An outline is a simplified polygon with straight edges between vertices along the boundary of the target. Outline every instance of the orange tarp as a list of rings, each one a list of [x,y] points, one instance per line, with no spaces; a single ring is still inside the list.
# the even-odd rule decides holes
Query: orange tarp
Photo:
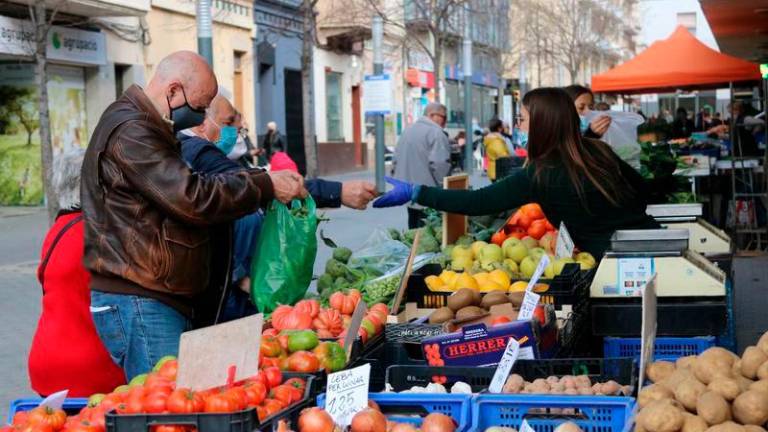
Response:
[[[602,74],[593,76],[592,81],[592,90],[596,92],[617,93],[654,93],[679,89],[728,87],[728,83],[753,81],[761,79],[758,65],[738,58],[723,54],[710,48],[695,38],[686,28],[679,26],[669,38],[656,42],[632,59]]]

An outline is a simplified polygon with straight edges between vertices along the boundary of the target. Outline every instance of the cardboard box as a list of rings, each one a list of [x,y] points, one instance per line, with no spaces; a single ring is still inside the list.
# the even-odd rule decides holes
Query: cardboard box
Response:
[[[533,321],[516,321],[512,323],[488,327],[484,323],[463,326],[460,331],[427,338],[422,343],[422,347],[429,364],[431,356],[428,352],[437,349],[440,359],[445,366],[490,366],[498,363],[505,349],[510,337],[514,337],[520,344],[522,358],[539,358],[539,350],[536,333],[538,324]]]

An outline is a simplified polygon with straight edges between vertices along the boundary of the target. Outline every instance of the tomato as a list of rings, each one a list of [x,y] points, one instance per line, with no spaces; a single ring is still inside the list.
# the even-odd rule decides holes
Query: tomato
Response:
[[[532,223],[527,230],[527,234],[537,240],[541,239],[541,237],[545,234],[547,230],[546,221],[542,219],[541,220],[537,220]]]
[[[262,370],[261,373],[265,375],[268,384],[268,388],[272,388],[278,385],[282,382],[282,373],[279,368],[273,367],[269,367]]]
[[[323,342],[313,351],[318,358],[321,366],[326,372],[335,372],[344,368],[346,364],[346,353],[339,343],[335,342]]]
[[[88,421],[91,424],[97,426],[101,428],[105,428],[105,413],[111,411],[113,408],[106,409],[102,405],[95,407],[87,412],[81,411],[80,416],[80,420]]]
[[[279,330],[274,328],[270,328],[268,329],[263,331],[262,334],[262,338],[267,337],[275,337],[279,334]]]
[[[289,350],[288,346],[289,344],[289,335],[285,334],[281,334],[277,336],[277,339],[281,347],[284,352],[288,352]]]
[[[506,316],[495,316],[491,321],[491,325],[493,326],[507,323],[512,322],[510,318]]]
[[[247,401],[247,406],[256,406],[262,403],[266,397],[267,393],[267,389],[264,383],[259,381],[252,381],[246,383],[243,387],[246,393]]]
[[[210,413],[229,413],[237,411],[238,403],[230,396],[222,393],[220,394],[215,394],[208,397],[205,401],[204,411]]]
[[[36,424],[32,423],[28,423],[21,426],[18,432],[55,432],[56,430],[50,424],[44,423],[38,423]]]
[[[260,405],[256,407],[257,416],[259,420],[259,421],[263,421],[266,417],[267,415],[265,407],[264,407]]]
[[[306,383],[303,379],[295,377],[294,378],[290,378],[286,380],[283,384],[292,386],[293,387],[297,388],[303,391],[306,387]]]
[[[285,407],[291,404],[293,399],[291,387],[284,385],[280,385],[270,390],[269,394],[270,398],[277,400],[284,404]]]
[[[29,413],[28,411],[19,411],[14,414],[11,424],[15,425],[19,425],[26,424],[28,419]]]
[[[276,337],[262,337],[260,348],[260,353],[267,357],[278,357],[282,352],[283,354],[283,349],[280,343]]]
[[[281,357],[265,357],[261,359],[260,358],[260,362],[261,368],[272,367],[278,367],[279,369],[280,360],[285,357],[283,356]]]
[[[281,356],[279,359],[278,366],[277,364],[278,369],[282,371],[286,371],[290,370],[287,356]]]
[[[171,381],[175,381],[176,379],[178,367],[178,360],[172,359],[164,362],[159,369],[158,372],[159,375]]]
[[[265,417],[269,417],[279,412],[285,408],[285,406],[281,401],[274,399],[265,399],[262,405],[265,410]]]
[[[147,376],[144,386],[147,390],[154,391],[162,391],[169,395],[172,392],[174,385],[172,380],[162,375],[158,372],[159,373],[152,373]],[[163,366],[167,365],[171,361],[167,361]]]
[[[186,432],[189,430],[187,426],[177,425],[159,425],[157,426],[152,426],[151,432]]]
[[[300,401],[303,397],[304,395],[304,389],[303,387],[299,387],[295,385],[289,384],[283,384],[286,385],[291,391],[291,403]]]
[[[178,388],[167,398],[167,408],[169,412],[181,414],[202,412],[205,406],[203,396],[187,388]]]
[[[492,235],[491,239],[491,243],[501,246],[506,239],[506,236],[502,230],[497,232]]]
[[[161,392],[153,392],[148,394],[144,397],[143,406],[143,412],[150,413],[164,413],[167,409],[167,402],[169,397],[169,393]]]
[[[27,418],[27,423],[31,425],[39,425],[41,424],[50,425],[52,429],[57,430],[61,429],[66,421],[66,413],[60,409],[55,409],[45,406],[40,406],[31,410]]]
[[[246,392],[243,387],[237,386],[226,390],[224,393],[225,395],[235,401],[237,406],[237,410],[242,410],[246,408],[247,404],[247,396]]]
[[[125,406],[123,414],[131,414],[140,413],[143,411],[143,407],[144,397],[148,394],[147,390],[143,387],[138,386],[133,388],[129,391],[124,403]]]
[[[113,408],[123,401],[126,393],[110,393],[105,396],[99,404],[98,406],[102,407],[106,407],[107,411]]]
[[[102,432],[106,429],[102,426],[94,424],[86,420],[82,420],[66,428],[66,432]]]
[[[293,353],[289,356],[288,361],[289,370],[297,372],[311,373],[316,372],[320,369],[320,364],[317,356],[313,353],[305,351],[301,351]]]

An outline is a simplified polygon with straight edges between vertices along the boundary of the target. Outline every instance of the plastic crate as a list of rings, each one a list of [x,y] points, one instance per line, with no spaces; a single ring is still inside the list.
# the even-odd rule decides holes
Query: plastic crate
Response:
[[[562,273],[552,279],[540,279],[541,283],[549,284],[549,289],[541,294],[540,303],[545,304],[551,304],[555,306],[556,310],[560,310],[563,305],[580,303],[588,298],[588,290],[595,273],[596,269],[581,271],[579,264],[566,264]],[[417,304],[417,308],[427,308],[436,309],[447,305],[447,299],[453,292],[432,291],[426,286],[425,277],[432,275],[439,275],[442,271],[442,267],[438,264],[428,264],[411,274],[408,281],[405,299],[406,303],[412,302]]]
[[[147,432],[152,426],[167,425],[182,425],[195,427],[198,432],[249,432],[257,430],[263,432],[270,432],[277,430],[278,420],[287,420],[292,425],[296,425],[301,411],[312,403],[314,397],[315,387],[314,376],[305,374],[284,374],[284,377],[302,377],[307,381],[304,397],[296,403],[259,423],[255,407],[232,413],[159,414],[141,414],[119,415],[113,412],[107,413],[105,419],[107,432]]]
[[[426,364],[420,344],[414,344],[394,342],[387,341],[368,355],[358,358],[349,368],[356,367],[366,363],[371,364],[371,369],[369,385],[369,391],[374,392],[383,391],[386,383],[385,379],[387,368],[392,365],[424,365]]]
[[[37,407],[43,400],[43,398],[24,398],[13,400],[10,404],[7,420],[7,424],[11,423],[14,415],[18,412],[29,411]],[[80,412],[81,409],[87,406],[88,398],[66,398],[62,407],[62,409],[69,415],[74,415]]]
[[[472,411],[472,430],[482,431],[491,426],[511,427],[519,430],[524,418],[536,432],[551,432],[562,423],[568,421],[574,422],[585,432],[622,432],[631,419],[635,401],[634,398],[614,396],[573,396],[480,394],[474,397]]]
[[[594,381],[606,381],[613,380],[622,385],[635,386],[637,375],[636,366],[632,358],[585,358],[581,359],[561,359],[519,360],[515,363],[511,373],[519,374],[528,381],[551,376],[578,375],[587,375]],[[424,386],[432,382],[434,376],[444,376],[448,379],[445,384],[447,388],[457,381],[467,382],[472,388],[474,392],[480,392],[486,389],[492,380],[496,367],[452,367],[406,366],[396,365],[387,368],[386,381],[397,391],[405,390],[415,386]]]
[[[455,432],[467,432],[471,430],[472,395],[454,394],[423,394],[369,393],[369,399],[375,401],[389,420],[404,423],[410,423],[420,427],[423,416],[436,412],[448,415],[456,421],[458,425]],[[317,398],[317,407],[325,407],[325,394],[320,394]]]
[[[658,360],[675,360],[681,357],[692,355],[697,355],[709,348],[715,345],[715,336],[703,336],[699,337],[657,337],[655,342],[653,359]],[[640,338],[608,337],[604,337],[604,355],[607,357],[631,357],[638,361],[641,350]]]

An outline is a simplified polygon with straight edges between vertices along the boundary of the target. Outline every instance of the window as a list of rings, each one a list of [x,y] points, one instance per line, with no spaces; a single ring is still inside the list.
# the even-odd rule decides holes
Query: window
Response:
[[[685,27],[691,34],[696,35],[697,19],[696,12],[686,12],[682,13],[677,13],[677,24]]]
[[[343,141],[344,137],[342,127],[342,93],[341,88],[342,74],[335,72],[326,72],[326,109],[327,131],[327,141]]]

